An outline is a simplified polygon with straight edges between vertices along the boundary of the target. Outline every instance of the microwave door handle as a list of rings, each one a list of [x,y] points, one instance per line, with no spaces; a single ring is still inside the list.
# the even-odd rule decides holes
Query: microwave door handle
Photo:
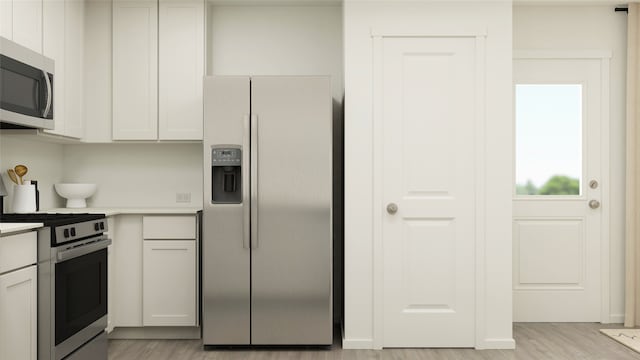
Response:
[[[52,98],[52,88],[50,80],[48,75],[46,71],[42,70],[41,70],[45,79],[46,87],[47,87],[46,104],[45,108],[42,115],[45,119],[49,114],[50,108],[51,108]]]

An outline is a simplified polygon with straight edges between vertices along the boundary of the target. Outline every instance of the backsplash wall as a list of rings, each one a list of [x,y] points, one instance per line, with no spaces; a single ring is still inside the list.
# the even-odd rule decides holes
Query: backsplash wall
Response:
[[[63,180],[70,182],[85,182],[98,184],[98,191],[87,202],[89,207],[200,207],[202,203],[202,145],[185,143],[173,144],[153,144],[91,144],[65,145],[63,151]],[[189,193],[192,201],[185,203],[176,203],[176,193]]]
[[[64,199],[58,196],[55,192],[53,185],[62,181],[63,175],[63,145],[49,142],[40,141],[30,136],[10,134],[8,130],[0,133],[0,166],[1,176],[9,194],[4,200],[4,212],[12,212],[13,188],[13,182],[8,178],[7,169],[19,164],[25,164],[29,170],[24,179],[31,180],[38,180],[38,186],[40,194],[40,209],[46,209],[59,207],[64,205]]]

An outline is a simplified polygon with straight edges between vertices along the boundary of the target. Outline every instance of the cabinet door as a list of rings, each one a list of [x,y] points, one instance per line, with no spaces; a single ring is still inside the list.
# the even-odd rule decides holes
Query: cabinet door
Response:
[[[43,0],[43,54],[55,61],[54,95],[53,104],[55,124],[55,128],[51,130],[43,130],[46,132],[59,135],[65,135],[65,32],[65,0]]]
[[[65,108],[65,135],[70,137],[81,138],[84,134],[84,127],[83,106],[84,102],[83,73],[84,56],[83,52],[84,46],[84,0],[67,0],[65,10],[65,67],[68,71],[65,72],[65,90],[64,94]]]
[[[42,52],[42,0],[13,0],[13,22],[13,41],[41,54]]]
[[[113,255],[113,290],[112,294],[113,308],[112,327],[142,327],[142,260],[142,219],[140,215],[120,215],[115,218],[115,227],[109,230],[113,237],[113,245],[112,249]]]
[[[159,140],[202,140],[203,107],[202,96],[204,69],[204,4],[202,0],[177,1],[173,0],[159,0]]]
[[[143,320],[144,326],[196,326],[196,263],[195,240],[145,240],[143,246]]]
[[[157,85],[158,80],[157,51],[157,1],[144,1],[114,0],[113,5],[113,87],[112,91],[113,103],[113,140],[157,140],[157,126],[158,118],[157,106],[158,102]]]
[[[6,39],[13,40],[13,0],[0,0],[0,36],[5,37]]]
[[[37,275],[36,266],[29,267],[0,276],[0,359],[26,359],[35,360],[37,356]]]

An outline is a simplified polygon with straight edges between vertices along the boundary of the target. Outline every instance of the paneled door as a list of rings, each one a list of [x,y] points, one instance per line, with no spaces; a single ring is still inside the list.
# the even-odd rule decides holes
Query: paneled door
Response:
[[[476,168],[475,159],[477,99],[478,94],[477,79],[476,39],[460,37],[443,38],[431,37],[390,37],[381,39],[379,98],[381,119],[382,195],[378,210],[382,212],[383,304],[383,347],[473,347],[475,343],[475,243]]]
[[[602,163],[603,135],[607,133],[602,125],[604,112],[603,97],[603,60],[596,58],[579,59],[571,58],[524,58],[514,60],[515,104],[515,137],[516,167],[513,212],[513,259],[514,321],[530,322],[601,322],[602,291],[601,258],[602,212],[607,205],[603,198],[603,186],[607,185]]]

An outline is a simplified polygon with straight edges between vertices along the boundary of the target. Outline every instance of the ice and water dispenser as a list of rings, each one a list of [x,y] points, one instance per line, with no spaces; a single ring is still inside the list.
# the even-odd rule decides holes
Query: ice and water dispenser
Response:
[[[238,146],[234,146],[216,147],[212,147],[212,162],[211,166],[212,176],[212,203],[225,204],[239,204],[242,200],[242,165],[242,149]]]

